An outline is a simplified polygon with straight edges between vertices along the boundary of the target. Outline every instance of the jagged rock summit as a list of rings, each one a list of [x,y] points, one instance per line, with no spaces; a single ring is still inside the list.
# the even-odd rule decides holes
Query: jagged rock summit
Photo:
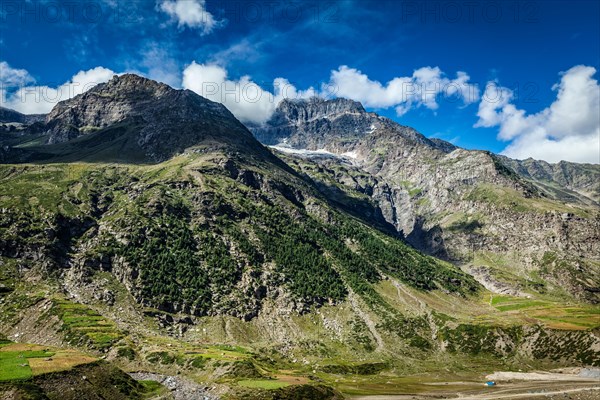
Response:
[[[435,148],[437,145],[412,128],[401,125],[389,119],[365,110],[361,103],[343,98],[337,98],[328,100],[316,97],[308,99],[286,99],[280,102],[267,124],[250,128],[260,142],[267,145],[274,145],[282,143],[298,148],[319,149],[326,147],[332,151],[341,153],[352,150],[352,145],[359,139],[366,137],[376,131],[384,131],[419,143],[423,143]]]
[[[330,117],[342,114],[349,113],[362,114],[366,112],[361,103],[353,100],[342,98],[336,98],[331,100],[327,100],[317,97],[313,97],[308,99],[300,99],[296,100],[290,99],[284,99],[278,106],[279,113],[284,114],[290,118],[295,117],[296,120],[306,122],[306,121],[322,117]]]

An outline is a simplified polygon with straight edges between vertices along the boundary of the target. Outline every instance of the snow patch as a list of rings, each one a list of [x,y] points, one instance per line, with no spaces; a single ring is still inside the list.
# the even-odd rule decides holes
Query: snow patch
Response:
[[[280,143],[273,146],[267,146],[270,148],[284,153],[302,157],[311,158],[333,158],[338,159],[343,162],[354,164],[354,160],[358,159],[358,155],[356,151],[352,151],[341,154],[333,153],[325,149],[312,150],[304,149],[298,149],[290,147],[287,143]]]
[[[344,157],[355,159],[359,158],[358,157],[358,155],[356,151],[350,151],[348,152],[340,154]]]
[[[269,146],[270,148],[289,154],[295,154],[307,156],[320,156],[339,157],[338,155],[330,152],[324,149],[313,150],[303,149],[297,149],[286,146],[276,145],[274,146]]]

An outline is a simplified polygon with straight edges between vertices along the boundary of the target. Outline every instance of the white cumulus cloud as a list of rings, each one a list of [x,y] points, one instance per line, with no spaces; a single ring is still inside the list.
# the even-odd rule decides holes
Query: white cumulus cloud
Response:
[[[5,88],[21,86],[35,81],[35,79],[31,76],[27,70],[23,69],[12,68],[8,63],[4,61],[0,61],[0,84]]]
[[[14,92],[7,92],[2,100],[2,106],[13,109],[25,114],[37,114],[48,113],[58,102],[69,99],[90,89],[96,85],[109,80],[116,74],[109,69],[102,67],[97,67],[86,71],[81,71],[76,74],[67,82],[57,87],[41,86],[22,86]]]
[[[479,99],[479,90],[477,86],[468,82],[470,78],[465,72],[459,71],[454,79],[447,78],[439,67],[423,67],[415,70],[411,76],[401,77],[396,77],[385,84],[370,79],[367,75],[356,69],[341,65],[337,70],[333,70],[328,84],[323,86],[323,90],[329,92],[337,97],[343,97],[362,102],[365,107],[382,108],[395,107],[396,111],[399,116],[404,114],[414,107],[423,106],[434,111],[439,107],[438,100],[442,98],[449,102],[460,100],[465,104],[473,103]]]
[[[35,82],[35,79],[31,76],[27,70],[23,69],[12,68],[6,61],[0,61],[0,105],[4,106],[6,99],[7,93],[15,90],[29,83]]]
[[[563,73],[560,82],[552,87],[557,93],[555,101],[548,107],[534,114],[528,114],[514,105],[515,95],[510,89],[499,86],[494,82],[488,82],[484,95],[479,105],[477,127],[499,127],[498,139],[510,142],[501,154],[518,159],[532,158],[555,162],[563,160],[577,162],[600,163],[600,87],[597,80],[593,78],[596,72],[595,68],[582,65],[577,65]]]
[[[172,20],[177,22],[178,26],[181,28],[185,27],[201,29],[203,35],[211,32],[221,24],[221,22],[216,20],[212,14],[206,10],[206,4],[205,0],[164,0],[159,4],[159,9],[170,16]]]
[[[469,82],[469,76],[463,72],[458,72],[455,79],[448,79],[439,68],[425,67],[415,70],[411,76],[394,78],[385,85],[373,80],[358,70],[345,66],[341,66],[332,72],[328,83],[323,84],[319,92],[311,87],[306,90],[299,90],[285,78],[277,78],[272,82],[273,89],[269,91],[262,88],[247,75],[235,80],[229,79],[226,69],[217,64],[200,64],[193,62],[184,70],[182,86],[214,101],[224,104],[239,119],[244,122],[263,123],[268,120],[281,100],[285,98],[292,99],[307,98],[316,96],[328,98],[339,97],[360,101],[365,107],[378,108],[395,107],[397,114],[402,115],[415,107],[423,106],[433,110],[438,108],[438,101],[442,97],[450,102],[459,101],[463,104],[469,104],[479,100],[479,90],[477,86]]]
[[[182,84],[183,88],[191,90],[204,97],[223,104],[241,121],[262,124],[270,118],[280,101],[285,98],[295,99],[312,97],[317,93],[311,88],[305,91],[300,91],[285,78],[275,78],[272,91],[265,90],[247,75],[235,80],[229,79],[226,69],[216,64],[200,64],[193,62],[183,70],[183,79]]]

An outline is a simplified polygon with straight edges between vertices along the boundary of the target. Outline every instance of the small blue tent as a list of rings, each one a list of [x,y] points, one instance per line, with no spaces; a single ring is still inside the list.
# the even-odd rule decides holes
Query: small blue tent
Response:
[[[485,386],[494,386],[497,384],[493,381],[487,381],[485,384]]]

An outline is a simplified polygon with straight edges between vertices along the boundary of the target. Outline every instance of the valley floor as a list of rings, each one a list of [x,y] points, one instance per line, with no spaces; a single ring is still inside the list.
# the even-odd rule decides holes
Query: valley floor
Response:
[[[500,383],[496,387],[490,388],[481,386],[476,390],[471,382],[449,382],[450,390],[436,390],[417,394],[357,396],[348,398],[354,400],[410,400],[447,399],[474,400],[519,399],[549,399],[596,400],[600,395],[600,381],[587,380],[587,382],[551,381],[524,381]],[[465,384],[465,390],[455,390],[460,383]]]

